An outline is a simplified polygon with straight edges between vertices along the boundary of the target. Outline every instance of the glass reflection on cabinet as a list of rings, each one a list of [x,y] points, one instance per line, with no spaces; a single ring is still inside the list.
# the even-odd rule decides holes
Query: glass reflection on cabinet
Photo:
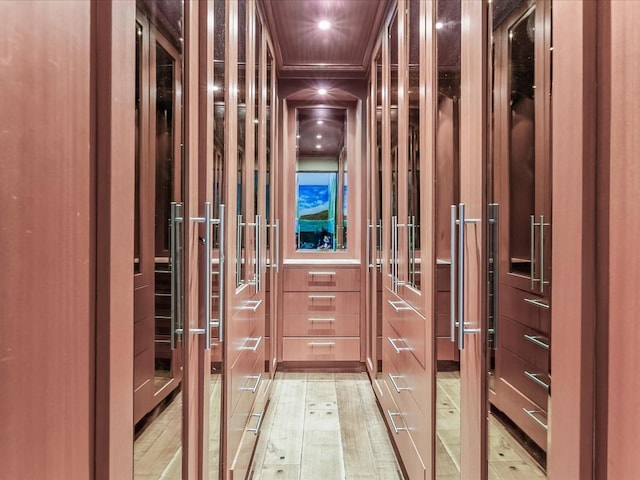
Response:
[[[240,287],[246,283],[250,277],[249,266],[247,262],[246,241],[248,223],[252,223],[247,219],[246,160],[246,150],[245,146],[247,125],[247,103],[246,79],[247,70],[246,66],[247,14],[246,0],[238,0],[238,40],[237,89],[236,93],[237,103],[237,214],[236,259],[236,286]]]

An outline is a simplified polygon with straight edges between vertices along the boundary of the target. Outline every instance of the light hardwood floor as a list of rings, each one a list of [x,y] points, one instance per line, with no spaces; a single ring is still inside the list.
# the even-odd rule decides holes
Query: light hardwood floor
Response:
[[[459,479],[460,437],[460,383],[459,372],[438,373],[437,379],[436,444],[436,464],[437,480],[448,480]],[[499,421],[490,414],[489,419],[489,480],[529,480],[546,478],[545,473],[535,461],[511,435]]]
[[[403,479],[369,380],[365,373],[278,373],[274,381],[271,403],[264,420],[253,463],[253,480],[267,480],[271,479],[296,480],[380,479],[384,480]]]

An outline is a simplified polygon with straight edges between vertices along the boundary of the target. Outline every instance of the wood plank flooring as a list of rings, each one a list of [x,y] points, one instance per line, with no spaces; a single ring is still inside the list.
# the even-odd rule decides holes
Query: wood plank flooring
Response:
[[[458,372],[439,372],[437,376],[436,437],[436,478],[440,480],[447,480],[460,479],[460,381]],[[546,474],[520,444],[511,435],[500,422],[490,415],[489,420],[489,442],[488,455],[490,480],[534,480],[546,478]]]
[[[264,420],[253,463],[253,480],[263,480],[276,479],[297,480],[379,479],[384,480],[403,479],[369,380],[365,373],[278,373],[274,382],[271,403]]]

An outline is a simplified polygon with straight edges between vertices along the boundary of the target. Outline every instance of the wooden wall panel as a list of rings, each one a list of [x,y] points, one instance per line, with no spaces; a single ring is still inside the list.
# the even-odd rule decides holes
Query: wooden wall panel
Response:
[[[640,140],[637,133],[640,126],[640,98],[636,72],[640,71],[640,35],[637,28],[637,19],[640,14],[640,2],[610,2],[610,64],[605,66],[610,67],[610,124],[602,134],[610,136],[609,239],[609,342],[608,389],[608,429],[607,478],[640,478],[640,466],[637,457],[637,440],[640,421],[640,376],[637,372],[640,355],[638,344],[640,340],[640,327],[637,321],[637,313],[640,309],[640,298],[638,294],[640,258],[638,243],[640,236],[640,206],[638,202],[638,190],[640,186],[640,163],[638,159]]]
[[[553,50],[552,145],[553,171],[552,196],[553,200],[552,269],[553,273],[552,318],[551,396],[550,400],[548,474],[550,478],[576,478],[584,479],[592,477],[592,452],[595,295],[595,164],[596,140],[595,11],[596,2],[587,1],[559,2],[553,4]]]
[[[0,199],[3,209],[0,231],[0,302],[2,309],[0,320],[0,376],[3,385],[0,397],[0,462],[3,478],[58,478],[85,480],[93,477],[93,322],[93,249],[92,186],[93,160],[91,146],[90,50],[91,3],[71,1],[35,2],[0,2],[0,16],[4,22],[0,32],[0,104],[4,113],[0,118],[0,144],[2,171],[0,175]]]

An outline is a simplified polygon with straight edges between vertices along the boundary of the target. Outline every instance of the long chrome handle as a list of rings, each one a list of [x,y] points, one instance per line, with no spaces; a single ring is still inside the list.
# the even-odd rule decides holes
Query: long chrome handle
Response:
[[[493,322],[491,328],[493,335],[492,348],[497,351],[499,344],[499,287],[499,242],[499,206],[496,202],[489,205],[489,221],[492,228],[492,247],[491,272],[492,276],[491,291],[491,310]]]
[[[264,417],[264,411],[263,411],[259,413],[254,413],[250,416],[253,417],[258,417],[258,421],[255,428],[250,428],[246,430],[249,432],[254,432],[255,436],[259,433]]]
[[[204,328],[190,329],[190,333],[201,334],[205,334],[205,349],[208,350],[211,348],[211,340],[210,336],[211,328],[211,297],[212,283],[211,279],[212,273],[212,266],[211,268],[212,258],[211,229],[212,224],[211,209],[211,202],[205,202],[204,207],[205,212],[203,217],[192,217],[191,221],[198,223],[203,223],[205,231],[204,233],[205,265],[205,303],[204,308],[205,312],[204,319]]]
[[[372,225],[368,218],[367,221],[366,235],[365,250],[365,256],[366,260],[367,270],[370,271],[373,266],[371,260],[371,255],[370,248],[371,240],[370,238]]]
[[[335,346],[335,342],[309,342],[308,345],[312,347],[317,347],[315,346],[322,347],[331,347]]]
[[[314,317],[312,318],[308,318],[308,322],[314,323],[315,322],[323,322],[332,323],[336,321],[336,319],[334,318],[318,318]]]
[[[307,274],[312,277],[317,276],[335,276],[337,272],[333,271],[311,271]]]
[[[539,413],[544,413],[538,410],[529,410],[523,407],[523,411],[530,417],[539,425],[546,430],[548,430],[548,425],[543,422],[534,415],[534,414]]]
[[[530,218],[530,277],[531,289],[533,290],[537,281],[535,277],[535,232],[534,232],[536,224],[534,215],[531,215]]]
[[[455,341],[456,309],[456,288],[457,278],[456,251],[457,247],[456,240],[457,210],[456,205],[451,205],[450,230],[450,247],[451,251],[450,280],[450,336],[451,342]]]
[[[549,350],[550,346],[549,344],[542,341],[543,340],[540,340],[545,338],[546,337],[529,335],[525,334],[524,338],[534,344],[543,348],[547,350]]]
[[[275,227],[276,229],[275,245],[276,253],[276,272],[279,272],[280,254],[280,248],[279,219],[276,219]]]
[[[389,418],[395,433],[397,434],[401,431],[406,431],[410,430],[405,426],[406,427],[398,427],[394,421],[394,417],[397,416],[403,417],[402,413],[398,412],[391,412],[389,409],[387,412],[389,416]]]
[[[218,331],[219,335],[219,341],[223,341],[224,317],[225,312],[224,307],[225,292],[224,287],[225,283],[224,279],[225,275],[225,205],[221,204],[219,207],[219,238],[220,236],[219,245],[219,288],[218,286],[219,294],[219,327]]]
[[[398,293],[398,277],[397,279],[398,271],[397,257],[398,253],[398,220],[396,215],[392,219],[392,263],[391,267],[392,273],[392,289],[394,293]]]
[[[402,341],[406,346],[406,342],[403,339],[399,338],[393,338],[388,337],[388,340],[396,352],[398,354],[399,354],[403,351],[409,351],[412,349],[409,347],[398,347],[395,342]]]
[[[179,204],[175,202],[171,202],[170,209],[170,260],[171,282],[171,302],[170,339],[171,349],[175,351],[176,345],[176,337],[178,325],[178,310],[179,286],[179,282],[178,273],[179,275],[178,260],[179,255],[177,251],[178,243],[178,235],[177,231],[178,227],[179,208]]]
[[[404,311],[412,309],[407,302],[403,301],[404,300],[396,301],[388,300],[388,302],[391,306],[396,312]],[[398,305],[402,305],[403,306],[398,306]]]
[[[464,303],[465,299],[464,283],[465,269],[465,204],[461,203],[459,205],[459,231],[458,235],[459,245],[458,256],[459,260],[458,277],[458,346],[459,350],[464,349],[465,321]]]
[[[398,378],[402,378],[404,377],[395,375],[397,376],[392,375],[389,373],[388,375],[394,387],[399,394],[403,391],[409,391],[412,389],[409,387],[399,387],[394,379]]]
[[[255,291],[258,292],[260,291],[260,263],[261,261],[260,256],[261,252],[260,241],[261,243],[260,235],[261,237],[260,228],[260,215],[255,215],[255,219],[253,224],[254,228],[254,279]]]
[[[540,308],[546,309],[550,309],[550,305],[547,301],[535,299],[527,298],[525,298],[524,301],[525,302]]]
[[[381,250],[383,237],[382,220],[380,219],[376,227],[378,232],[377,236],[376,255],[376,264],[380,272],[382,272],[382,261],[380,257]]]
[[[540,224],[539,222],[540,230],[540,284],[540,292],[544,294],[544,287],[550,283],[544,280],[544,272],[545,268],[544,253],[545,234],[544,234],[546,226],[550,226],[550,224],[544,222],[544,215],[540,215]]]
[[[262,375],[262,373],[256,376],[254,375],[247,377],[247,381],[253,379],[255,380],[255,383],[253,387],[247,387],[246,385],[240,388],[241,391],[250,391],[254,394],[256,392],[260,383]]]
[[[243,283],[243,276],[242,271],[244,267],[242,255],[243,255],[242,248],[242,236],[244,224],[242,220],[244,216],[240,215],[237,215],[236,236],[236,285],[238,286]]]
[[[526,377],[533,381],[540,386],[546,389],[547,390],[549,390],[549,384],[546,383],[538,378],[538,376],[543,374],[536,374],[529,372],[525,370],[524,373]]]
[[[458,349],[463,351],[465,343],[464,338],[465,334],[479,333],[481,329],[467,329],[465,325],[465,314],[464,310],[465,300],[465,282],[466,266],[465,257],[466,235],[466,224],[471,223],[476,223],[480,221],[479,219],[467,219],[465,215],[465,203],[459,203],[458,209],[459,213],[459,221],[458,219],[459,231],[458,238],[459,242],[458,257],[459,261],[458,272]]]
[[[409,225],[408,232],[409,259],[409,280],[411,285],[416,285],[416,260],[415,256],[416,250],[415,251],[416,220],[416,216],[410,216],[408,220]]]
[[[211,312],[212,304],[211,300],[212,282],[212,254],[211,231],[212,227],[211,204],[210,202],[205,202],[205,244],[204,246],[206,250],[205,257],[206,266],[205,267],[205,322],[204,328],[205,340],[205,349],[210,351],[211,345]]]

